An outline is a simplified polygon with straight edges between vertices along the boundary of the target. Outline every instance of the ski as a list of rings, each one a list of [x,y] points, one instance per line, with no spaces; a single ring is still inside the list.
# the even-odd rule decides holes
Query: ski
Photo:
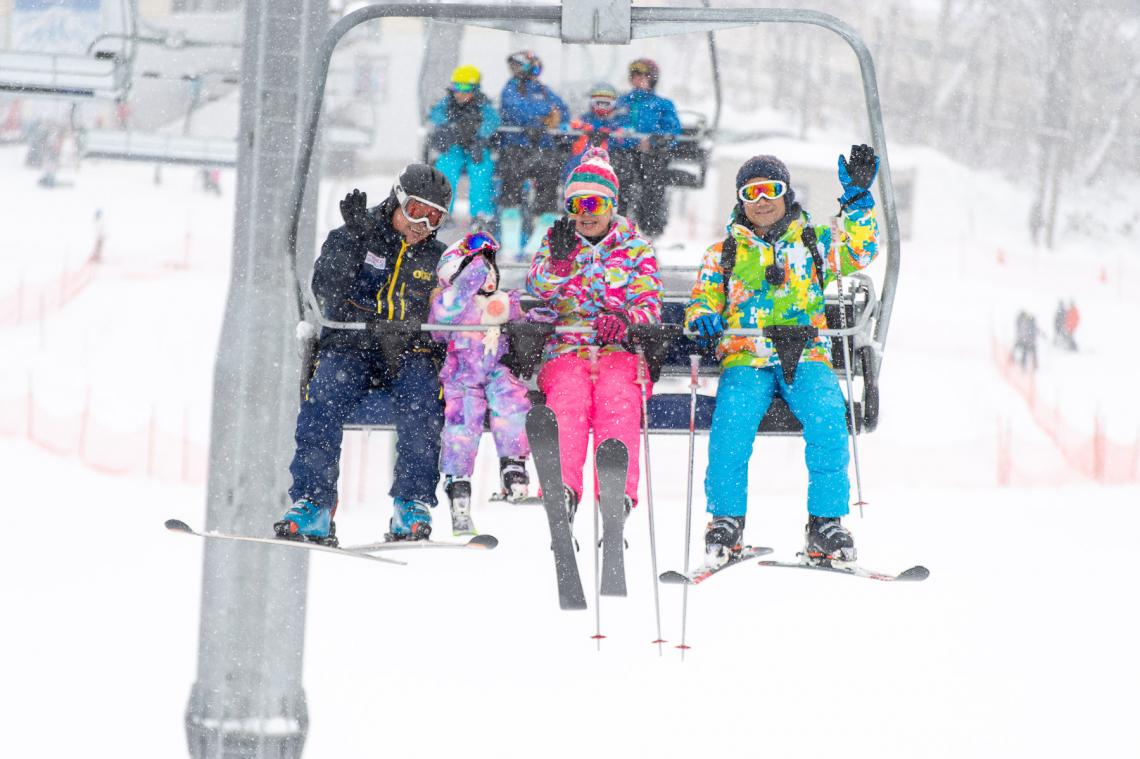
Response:
[[[486,534],[482,534],[473,537],[466,541],[443,541],[427,540],[411,541],[407,540],[397,541],[384,541],[358,545],[348,546],[341,549],[361,553],[369,553],[393,550],[416,549],[471,549],[492,550],[498,546],[499,542],[496,537]]]
[[[174,519],[168,519],[165,523],[166,529],[172,532],[200,537],[207,539],[216,539],[265,544],[289,548],[317,551],[359,558],[384,563],[400,565],[407,565],[404,561],[373,555],[359,551],[322,545],[318,543],[278,538],[270,538],[243,536],[212,532],[197,532],[180,520]]]
[[[885,573],[869,570],[857,565],[843,566],[817,565],[799,562],[789,562],[773,560],[765,560],[758,563],[758,566],[794,568],[823,571],[888,582],[898,581],[905,582],[920,582],[926,580],[930,573],[926,567],[919,565],[914,566],[898,574]]]
[[[552,542],[560,607],[566,610],[587,608],[585,597],[577,564],[572,534],[565,503],[565,489],[562,478],[557,421],[554,412],[544,405],[536,405],[527,413],[526,428],[542,492],[543,503],[548,519]]]
[[[625,488],[628,471],[628,449],[620,440],[610,438],[602,441],[597,447],[595,463],[600,493],[600,509],[602,520],[602,565],[600,594],[608,596],[627,596],[627,591],[624,564],[624,542],[623,531],[625,519]]]
[[[659,577],[660,582],[668,584],[687,584],[694,585],[702,583],[714,575],[726,569],[736,566],[752,559],[773,553],[773,548],[758,546],[746,546],[741,550],[740,554],[734,557],[724,564],[717,567],[703,565],[687,573],[672,571],[663,572]]]

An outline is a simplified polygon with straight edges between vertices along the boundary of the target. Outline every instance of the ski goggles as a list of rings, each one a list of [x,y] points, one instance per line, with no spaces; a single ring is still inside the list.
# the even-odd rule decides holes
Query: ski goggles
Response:
[[[483,254],[493,257],[495,253],[499,248],[498,243],[492,235],[486,232],[476,232],[468,235],[465,240],[465,245],[469,256],[473,256]]]
[[[756,202],[763,198],[774,200],[783,196],[787,190],[787,183],[777,180],[767,180],[748,183],[739,189],[738,194],[739,199],[744,202]]]
[[[397,199],[400,204],[401,211],[407,220],[414,224],[424,224],[433,232],[439,228],[448,214],[446,209],[422,198],[406,194],[401,188],[397,188]]]
[[[452,91],[460,93],[469,93],[473,92],[477,89],[478,85],[473,83],[459,83],[453,82],[450,86]]]
[[[609,197],[597,195],[577,195],[566,199],[565,208],[567,213],[573,215],[602,216],[612,211],[614,204],[613,200]]]
[[[614,110],[616,101],[612,98],[606,97],[598,97],[590,99],[590,106],[594,111],[607,113]]]

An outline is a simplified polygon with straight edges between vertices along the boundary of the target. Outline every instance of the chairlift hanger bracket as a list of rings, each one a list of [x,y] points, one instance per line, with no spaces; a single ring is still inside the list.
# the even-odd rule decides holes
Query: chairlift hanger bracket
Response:
[[[874,65],[869,49],[854,28],[830,14],[807,10],[764,8],[674,8],[633,6],[629,0],[565,0],[559,5],[502,5],[445,3],[429,5],[402,3],[365,6],[341,18],[326,34],[314,58],[308,95],[306,127],[302,133],[294,176],[286,254],[295,277],[297,273],[297,237],[331,58],[338,43],[350,30],[367,21],[394,17],[423,18],[556,38],[574,44],[626,44],[631,40],[670,35],[708,32],[767,23],[794,23],[820,26],[839,35],[851,47],[859,63],[872,143],[879,157],[878,198],[887,230],[887,263],[874,333],[875,345],[885,346],[900,264],[899,231],[892,179]],[[318,318],[323,320],[309,286],[298,278],[298,292]],[[298,302],[299,316],[304,317],[304,303]],[[876,352],[878,363],[882,360],[881,350]]]

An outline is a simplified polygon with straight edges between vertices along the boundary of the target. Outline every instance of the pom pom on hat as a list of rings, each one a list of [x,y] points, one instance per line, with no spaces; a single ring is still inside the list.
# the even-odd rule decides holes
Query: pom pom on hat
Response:
[[[567,180],[564,193],[564,198],[582,195],[598,195],[617,200],[619,191],[619,182],[616,174],[610,163],[607,151],[599,147],[593,147],[584,152],[580,164],[571,171]]]

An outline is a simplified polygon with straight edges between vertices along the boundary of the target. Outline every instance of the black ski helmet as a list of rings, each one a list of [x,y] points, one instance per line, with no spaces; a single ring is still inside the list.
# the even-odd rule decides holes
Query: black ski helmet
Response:
[[[452,188],[446,177],[439,171],[428,164],[420,163],[410,163],[402,169],[394,182],[391,193],[402,205],[408,196],[414,196],[446,211],[450,206],[452,197]]]

